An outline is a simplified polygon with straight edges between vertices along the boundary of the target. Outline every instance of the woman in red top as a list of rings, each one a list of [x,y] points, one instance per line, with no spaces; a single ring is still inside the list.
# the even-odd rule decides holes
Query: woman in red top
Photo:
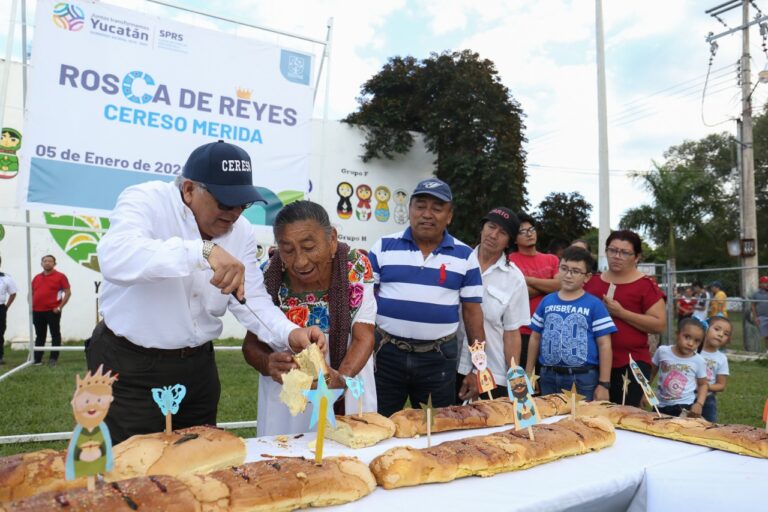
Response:
[[[618,330],[612,337],[613,359],[611,375],[610,400],[616,403],[622,403],[622,377],[625,372],[630,376],[630,384],[626,398],[626,405],[639,406],[643,395],[642,390],[632,377],[632,373],[628,366],[630,353],[648,380],[651,374],[651,357],[648,341],[648,334],[659,334],[666,329],[665,296],[656,283],[636,268],[642,253],[641,240],[637,234],[628,230],[613,231],[606,241],[606,254],[608,261],[608,270],[586,283],[585,290],[603,300]],[[612,295],[610,291],[611,285],[615,286]]]

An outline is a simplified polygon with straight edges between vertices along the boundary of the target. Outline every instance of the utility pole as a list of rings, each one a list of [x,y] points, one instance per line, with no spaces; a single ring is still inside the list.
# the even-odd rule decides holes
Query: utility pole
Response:
[[[605,243],[610,233],[610,191],[608,145],[606,94],[605,63],[602,6],[602,0],[596,0],[596,49],[597,71],[598,99],[599,161],[599,228],[598,261],[600,270],[607,270],[607,261],[605,253]]]
[[[754,256],[743,256],[742,266],[747,267],[744,271],[743,281],[745,288],[743,292],[747,298],[758,288],[758,268],[757,233],[754,169],[753,129],[752,114],[752,94],[750,68],[749,23],[750,0],[742,0],[742,56],[741,60],[742,78],[742,153],[743,221],[743,239],[754,239]]]

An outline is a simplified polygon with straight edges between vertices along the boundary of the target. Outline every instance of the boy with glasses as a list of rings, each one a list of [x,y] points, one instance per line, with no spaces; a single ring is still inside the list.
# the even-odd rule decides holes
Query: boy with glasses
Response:
[[[526,371],[530,373],[537,359],[541,366],[539,384],[542,395],[556,393],[563,389],[570,389],[575,382],[578,393],[584,395],[587,400],[608,400],[609,396],[612,357],[611,334],[617,330],[604,304],[597,298],[585,292],[583,288],[585,282],[591,277],[592,255],[580,247],[571,246],[565,250],[559,264],[560,290],[545,296],[536,309],[531,320],[532,331],[528,353]]]

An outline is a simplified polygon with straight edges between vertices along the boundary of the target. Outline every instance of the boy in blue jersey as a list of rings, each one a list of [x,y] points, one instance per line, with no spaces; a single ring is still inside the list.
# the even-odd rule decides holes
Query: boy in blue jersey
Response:
[[[531,319],[532,332],[529,345],[526,372],[531,372],[537,359],[541,365],[539,385],[542,395],[559,392],[563,389],[570,389],[575,382],[578,393],[585,396],[587,400],[608,400],[612,359],[611,334],[617,330],[603,302],[583,290],[583,285],[590,278],[593,261],[590,253],[579,247],[571,246],[564,251],[559,266],[560,290],[545,297],[536,309]]]

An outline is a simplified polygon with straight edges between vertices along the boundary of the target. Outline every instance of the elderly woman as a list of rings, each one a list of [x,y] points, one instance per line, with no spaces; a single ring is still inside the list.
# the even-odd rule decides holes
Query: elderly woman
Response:
[[[488,368],[491,372],[497,387],[491,392],[494,397],[507,396],[506,376],[510,360],[513,356],[518,365],[520,360],[521,344],[520,327],[528,324],[530,320],[527,286],[523,275],[516,265],[508,260],[508,256],[513,248],[514,241],[518,234],[520,222],[516,214],[507,208],[497,206],[481,219],[480,243],[474,250],[479,262],[483,284],[483,298],[482,307],[486,340],[485,350]],[[468,342],[462,319],[457,333],[461,353],[457,379],[458,397],[460,401],[469,398],[469,388],[463,377],[474,371],[469,348],[472,343]]]
[[[650,380],[651,372],[651,356],[647,335],[661,333],[666,327],[665,296],[653,280],[638,270],[637,265],[642,255],[641,238],[635,233],[628,230],[613,231],[607,239],[605,252],[608,260],[608,270],[597,276],[593,276],[585,285],[584,290],[603,300],[617,328],[617,332],[612,335],[613,359],[609,395],[612,402],[621,403],[623,394],[622,377],[626,373],[631,380],[626,399],[626,405],[638,406],[643,396],[642,390],[635,380],[629,367],[629,355],[636,362],[646,377]]]
[[[360,374],[364,382],[363,411],[377,411],[377,402],[372,358],[376,304],[373,294],[373,276],[369,261],[363,253],[337,241],[337,233],[330,223],[328,215],[320,205],[309,201],[298,201],[285,206],[276,216],[273,229],[277,248],[264,272],[265,285],[275,304],[281,308],[289,319],[300,326],[317,326],[329,337],[326,358],[331,369],[328,384],[329,388],[345,388],[344,376],[352,377]],[[291,416],[287,407],[279,401],[283,374],[297,367],[290,352],[274,352],[249,331],[244,340],[243,350],[246,361],[261,373],[259,384],[257,436],[307,432],[311,412],[310,407],[295,417]],[[347,392],[346,397],[335,404],[337,413],[358,411],[358,402]]]

